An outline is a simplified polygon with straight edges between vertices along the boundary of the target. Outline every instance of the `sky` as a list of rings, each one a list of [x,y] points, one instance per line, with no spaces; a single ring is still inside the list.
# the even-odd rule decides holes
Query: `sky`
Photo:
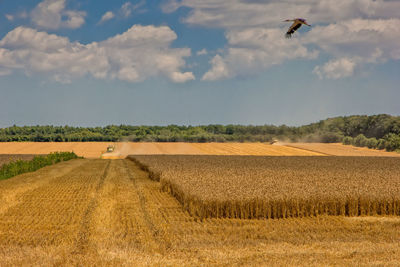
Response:
[[[99,126],[124,124],[135,125],[167,125],[242,124],[246,125],[283,124],[297,126],[336,116],[383,114],[400,115],[400,0],[141,0],[124,1],[72,0],[0,0],[0,127],[31,125]],[[290,23],[283,20],[297,18],[306,18],[311,27],[303,26],[289,39],[284,37]]]

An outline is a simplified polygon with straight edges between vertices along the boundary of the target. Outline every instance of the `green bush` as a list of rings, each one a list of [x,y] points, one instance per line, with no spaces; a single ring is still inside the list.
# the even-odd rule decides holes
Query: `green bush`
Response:
[[[367,147],[369,148],[373,148],[373,149],[377,148],[378,142],[376,138],[369,138],[367,141]]]
[[[385,150],[386,143],[387,142],[383,139],[379,139],[377,143],[377,149],[383,150],[384,148]]]
[[[354,137],[354,141],[353,144],[358,147],[363,147],[367,146],[367,143],[368,139],[362,134],[358,135],[355,139]]]
[[[28,172],[32,172],[49,165],[55,164],[59,162],[77,158],[76,154],[72,152],[56,152],[45,156],[35,156],[32,160],[28,161],[20,160],[6,164],[2,165],[0,169],[0,180],[7,179],[20,174]]]
[[[386,142],[385,143],[385,147],[387,151],[394,151],[400,149],[400,135],[396,135],[396,134],[391,133],[387,135],[384,138]]]
[[[347,136],[343,138],[342,143],[345,145],[351,145],[353,142],[353,138],[349,136]]]

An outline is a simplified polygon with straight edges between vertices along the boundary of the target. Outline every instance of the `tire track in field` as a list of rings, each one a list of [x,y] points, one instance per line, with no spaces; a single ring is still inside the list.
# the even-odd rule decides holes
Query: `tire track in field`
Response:
[[[143,190],[144,192],[144,187],[142,183],[135,176],[130,169],[126,160],[123,161],[125,170],[129,178],[132,182],[134,186],[137,195],[139,199],[140,208],[140,212],[142,213],[144,221],[156,244],[157,244],[159,252],[163,252],[171,247],[171,244],[164,238],[165,234],[163,230],[157,227],[150,214],[148,210],[148,201],[145,196]],[[135,165],[136,163],[131,162]],[[162,217],[162,214],[159,215]]]
[[[94,193],[83,215],[80,229],[78,233],[78,237],[73,254],[84,254],[88,251],[89,245],[90,226],[92,219],[92,215],[94,211],[98,204],[98,194],[104,183],[105,179],[108,175],[111,163],[111,160],[108,160],[108,162],[101,177],[100,178],[98,184],[96,185]]]

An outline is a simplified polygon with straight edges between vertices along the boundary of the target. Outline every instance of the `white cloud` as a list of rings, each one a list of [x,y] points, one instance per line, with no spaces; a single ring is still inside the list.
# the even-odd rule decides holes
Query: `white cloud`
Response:
[[[335,79],[351,76],[354,72],[354,67],[369,64],[374,64],[386,62],[388,60],[396,60],[400,59],[396,53],[399,51],[400,35],[400,30],[396,25],[400,24],[400,19],[372,20],[354,19],[324,26],[320,26],[316,27],[302,38],[303,43],[308,44],[314,44],[320,47],[323,51],[336,58],[328,62],[322,67],[318,66],[312,71],[321,78],[323,77]]]
[[[230,74],[226,64],[223,59],[220,55],[216,55],[210,62],[212,66],[212,68],[207,72],[206,72],[202,78],[202,80],[208,81],[212,81],[225,78],[229,78]]]
[[[82,11],[70,10],[66,10],[66,0],[44,0],[43,2],[39,3],[31,13],[31,17],[32,21],[36,26],[48,29],[70,28],[73,29],[78,28],[85,23],[85,19],[86,13]]]
[[[325,77],[331,79],[337,79],[351,76],[353,75],[356,64],[352,59],[348,58],[340,58],[342,59],[332,60],[328,62],[321,67],[322,66],[316,66],[312,72],[318,75],[321,80]]]
[[[145,0],[142,0],[136,4],[132,4],[131,2],[127,2],[122,5],[120,11],[123,17],[127,18],[127,17],[131,16],[131,15],[134,11],[139,9],[141,7],[145,5]]]
[[[113,19],[115,16],[113,12],[111,11],[107,11],[102,17],[100,21],[99,22],[99,23],[103,23],[103,22]]]
[[[127,31],[101,42],[94,42],[86,45],[78,42],[70,42],[68,38],[24,27],[18,27],[7,34],[0,42],[0,69],[4,76],[15,70],[21,70],[27,74],[34,73],[41,73],[49,76],[54,80],[60,82],[69,82],[77,78],[88,75],[101,79],[118,79],[130,82],[136,82],[157,76],[164,76],[175,82],[183,82],[195,79],[191,72],[181,72],[180,69],[185,67],[184,57],[191,56],[190,48],[171,48],[169,44],[177,38],[176,34],[167,26],[158,27],[134,25]]]
[[[8,19],[6,20],[13,21],[14,20],[14,16],[10,14],[7,14],[4,16]]]
[[[201,50],[197,51],[196,55],[200,56],[203,55],[207,55],[208,53],[208,51],[204,48]]]
[[[179,1],[173,0],[163,5],[164,12],[172,12],[181,7],[186,7],[193,8],[184,21],[190,24],[201,25],[212,27],[229,28],[238,27],[240,28],[254,26],[275,27],[281,24],[283,19],[301,16],[307,18],[314,23],[330,23],[338,21],[357,18],[382,19],[387,19],[399,16],[400,5],[400,1],[376,0],[288,0],[283,1],[279,0],[269,0],[265,1],[257,0],[233,0],[229,1],[221,0],[183,0]]]
[[[187,81],[194,80],[195,78],[192,72],[187,72],[183,73],[177,72],[172,72],[170,76],[171,80],[177,83],[183,83]]]
[[[203,80],[214,80],[245,75],[253,75],[258,73],[264,69],[276,64],[280,64],[284,61],[299,58],[313,59],[318,56],[318,52],[313,50],[311,51],[301,44],[300,40],[294,39],[289,41],[285,38],[280,29],[254,28],[248,28],[243,30],[235,30],[229,31],[226,35],[228,42],[230,46],[227,50],[226,54],[222,57],[218,55],[211,61],[212,68],[203,76]]]
[[[331,57],[325,65],[316,67],[314,72],[328,78],[347,77],[355,73],[355,69],[366,64],[382,63],[390,59],[396,60],[400,59],[400,30],[398,26],[400,22],[400,1],[378,0],[283,0],[233,0],[229,1],[221,0],[172,0],[162,6],[164,12],[173,12],[181,7],[188,7],[192,9],[183,20],[187,24],[224,29],[227,40],[226,49],[211,61],[211,68],[202,78],[206,80],[232,77],[240,75],[251,75],[273,65],[294,59],[314,59],[323,52],[325,56]],[[282,23],[284,19],[292,18],[300,16],[306,18],[314,27],[306,34],[302,28],[291,40],[284,40],[283,35],[290,24]],[[337,65],[343,67],[344,73],[339,73]]]
[[[131,15],[132,11],[132,5],[133,7],[132,3],[128,2],[124,3],[121,7],[121,11],[124,17],[129,17]]]

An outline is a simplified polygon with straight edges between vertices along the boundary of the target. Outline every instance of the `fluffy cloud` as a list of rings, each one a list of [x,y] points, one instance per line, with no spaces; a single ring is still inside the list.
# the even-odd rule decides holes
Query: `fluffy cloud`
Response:
[[[31,14],[31,18],[33,23],[37,26],[48,29],[70,28],[73,29],[78,28],[85,23],[85,19],[86,13],[82,11],[66,10],[66,0],[45,0],[37,5]]]
[[[328,62],[323,66],[317,66],[313,71],[321,78],[323,77],[335,79],[351,76],[353,74],[356,67],[366,64],[382,63],[388,60],[399,60],[400,29],[396,25],[400,24],[400,19],[374,20],[354,19],[324,26],[320,26],[316,27],[302,38],[302,42],[306,44],[314,44],[319,46],[321,50],[336,58]]]
[[[251,75],[260,71],[273,65],[280,64],[284,61],[299,58],[312,59],[318,57],[318,52],[313,50],[311,51],[301,43],[299,39],[294,39],[289,42],[285,39],[280,29],[256,28],[250,28],[242,30],[231,30],[226,35],[230,47],[224,56],[216,55],[211,62],[212,68],[203,76],[203,80],[214,80],[243,75]]]
[[[172,0],[163,6],[164,12],[173,12],[181,7],[189,7],[192,11],[182,20],[187,24],[224,29],[228,44],[225,52],[215,56],[211,62],[211,69],[203,76],[203,80],[214,80],[255,73],[276,64],[289,60],[302,58],[307,59],[315,59],[319,53],[331,57],[325,65],[315,67],[314,72],[321,77],[336,79],[353,75],[356,69],[362,67],[365,63],[371,64],[384,62],[389,59],[400,60],[400,38],[399,19],[400,1],[380,0],[287,0],[283,1],[273,0],[234,0],[230,1],[218,0]],[[314,27],[307,33],[299,34],[290,40],[285,40],[283,35],[289,25],[282,22],[285,18],[306,17]]]
[[[107,11],[102,17],[100,21],[98,22],[101,23],[102,23],[109,20],[113,19],[115,16],[113,12],[109,11]]]
[[[184,48],[170,48],[170,43],[178,37],[169,27],[163,26],[159,27],[134,25],[127,31],[101,42],[94,42],[86,45],[78,42],[71,42],[67,38],[25,27],[19,27],[8,33],[0,42],[0,69],[3,76],[14,70],[21,70],[28,74],[33,73],[42,73],[51,76],[55,81],[67,82],[85,75],[91,75],[96,78],[103,79],[109,78],[133,82],[142,81],[150,77],[162,75],[174,82],[185,82],[194,79],[193,73],[180,71],[185,65],[184,57],[190,56],[190,49]]]
[[[216,55],[210,62],[212,64],[212,68],[207,72],[206,72],[201,80],[212,81],[224,78],[227,78],[232,75],[230,74],[227,66],[223,59],[220,55]]]
[[[173,0],[162,6],[165,12],[172,12],[181,7],[188,7],[193,9],[184,20],[186,23],[211,27],[232,28],[236,27],[240,28],[253,26],[274,27],[279,26],[283,19],[301,16],[307,18],[311,21],[321,23],[330,23],[342,20],[358,18],[381,19],[399,17],[400,1],[382,0],[287,0],[283,1],[277,0],[233,0],[229,1],[221,0],[183,0],[179,1]]]
[[[337,79],[352,76],[354,72],[354,69],[356,64],[352,59],[348,58],[340,58],[342,59],[332,60],[328,62],[321,67],[322,66],[316,66],[312,73],[314,73],[318,75],[321,80],[324,77],[332,79]]]
[[[203,55],[207,55],[208,53],[208,51],[204,48],[201,50],[197,51],[196,55],[200,56]]]

